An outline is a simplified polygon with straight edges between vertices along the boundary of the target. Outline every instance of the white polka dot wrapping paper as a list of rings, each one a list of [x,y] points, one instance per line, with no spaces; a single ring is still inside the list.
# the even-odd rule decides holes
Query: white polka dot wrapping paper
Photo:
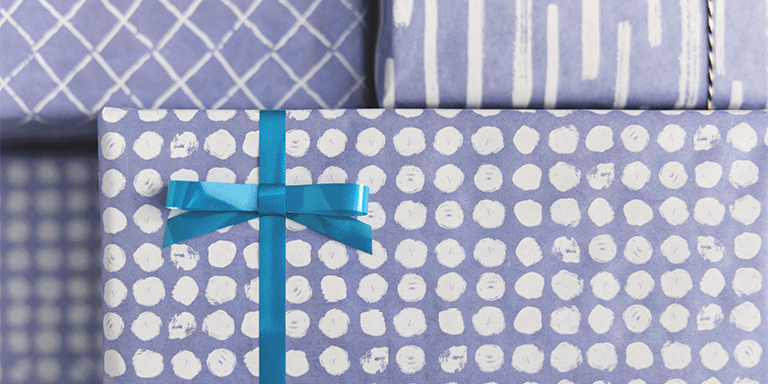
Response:
[[[767,377],[764,272],[765,201],[768,115],[762,111],[733,114],[727,112],[444,110],[299,110],[287,112],[286,184],[356,182],[370,186],[369,214],[361,219],[373,227],[373,254],[360,253],[289,221],[287,235],[286,339],[287,383],[468,383],[506,382],[509,377],[532,383],[756,383]],[[103,250],[105,382],[172,382],[177,381],[258,382],[258,323],[258,219],[219,230],[161,249],[164,225],[171,212],[164,207],[168,180],[258,183],[259,111],[138,111],[107,108],[99,123]]]

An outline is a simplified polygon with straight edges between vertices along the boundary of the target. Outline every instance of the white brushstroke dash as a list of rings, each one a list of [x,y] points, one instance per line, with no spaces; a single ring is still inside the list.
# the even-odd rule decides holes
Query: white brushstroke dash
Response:
[[[559,26],[558,7],[554,4],[549,4],[547,8],[547,62],[546,77],[544,99],[544,107],[548,109],[554,108],[556,104],[559,76]]]
[[[701,5],[699,0],[679,0],[681,12],[681,52],[679,56],[680,72],[678,83],[679,93],[678,99],[674,106],[676,109],[685,108],[691,108],[695,107],[697,102],[700,84],[701,68],[700,69],[701,54],[702,20]]]
[[[656,47],[660,45],[662,41],[662,21],[661,0],[647,0],[647,18],[648,40],[651,47]]]
[[[582,17],[581,32],[582,54],[582,80],[595,80],[599,74],[600,56],[600,4],[599,0],[582,0]]]
[[[516,0],[515,15],[515,37],[514,44],[513,77],[512,106],[516,108],[528,108],[531,99],[533,88],[532,53],[532,0]]]
[[[483,33],[485,14],[485,7],[484,0],[469,0],[468,5],[467,55],[467,80],[466,103],[467,108],[480,108],[482,103],[483,75],[483,53],[484,37]]]
[[[425,0],[424,29],[424,48],[423,48],[425,80],[425,100],[427,108],[435,108],[439,107],[439,87],[437,49],[438,13],[438,5],[437,0]]]
[[[624,21],[618,24],[617,33],[617,61],[615,85],[614,109],[622,109],[626,107],[629,87],[630,69],[631,35],[631,26],[629,21]]]

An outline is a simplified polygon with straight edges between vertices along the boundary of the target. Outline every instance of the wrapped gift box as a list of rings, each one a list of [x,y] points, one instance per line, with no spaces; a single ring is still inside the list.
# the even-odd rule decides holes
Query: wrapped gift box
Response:
[[[286,242],[287,382],[403,383],[503,382],[510,377],[541,383],[755,383],[767,377],[765,330],[766,296],[763,288],[765,261],[766,131],[767,113],[621,111],[430,110],[298,110],[286,112],[286,184],[358,182],[370,187],[368,214],[360,219],[373,227],[373,253],[361,253],[289,221]],[[257,382],[259,354],[284,352],[258,350],[259,219],[254,219],[161,249],[165,223],[171,212],[164,207],[168,180],[258,184],[259,111],[140,111],[106,108],[99,125],[103,233],[104,345],[105,382],[167,382],[179,380]]]
[[[0,158],[0,240],[2,297],[0,297],[2,346],[0,350],[1,382],[6,383],[90,383],[100,381],[102,369],[101,290],[101,236],[99,216],[98,161],[95,157],[75,152],[35,154],[17,152],[8,150]]]
[[[5,139],[37,137],[54,138],[77,136],[92,139],[96,133],[95,124],[83,127],[80,123],[93,120],[105,105],[133,108],[358,108],[372,105],[373,87],[366,81],[373,66],[368,59],[375,4],[362,0],[283,1],[196,1],[192,2],[148,1],[115,4],[97,0],[70,2],[40,2],[32,0],[20,0],[1,4],[0,39],[4,42],[0,59],[0,121]]]
[[[622,3],[596,0],[574,1],[546,1],[522,0],[499,2],[481,0],[444,2],[438,1],[382,0],[380,15],[380,32],[377,37],[376,82],[380,105],[384,107],[499,108],[701,108],[706,107],[708,80],[707,2],[702,0],[658,1]],[[730,5],[747,13],[754,11],[740,3]]]

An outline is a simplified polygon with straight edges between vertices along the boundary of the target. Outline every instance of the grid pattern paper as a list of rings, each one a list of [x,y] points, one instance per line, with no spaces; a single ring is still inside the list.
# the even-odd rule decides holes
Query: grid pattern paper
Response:
[[[362,219],[373,226],[374,254],[362,254],[290,222],[287,238],[287,382],[468,383],[504,382],[509,376],[540,383],[755,383],[766,376],[764,327],[765,213],[760,207],[765,195],[766,113],[573,111],[327,110],[287,112],[287,183],[359,182],[370,186],[369,214]],[[103,229],[104,363],[106,382],[167,382],[182,379],[258,382],[258,344],[258,220],[231,226],[161,250],[164,223],[170,212],[164,208],[167,180],[258,183],[258,111],[133,111],[106,109],[99,124]]]

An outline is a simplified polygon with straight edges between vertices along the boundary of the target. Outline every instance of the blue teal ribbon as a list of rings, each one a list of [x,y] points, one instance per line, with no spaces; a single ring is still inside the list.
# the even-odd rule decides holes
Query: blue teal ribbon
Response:
[[[285,111],[260,111],[259,177],[261,184],[256,185],[181,181],[169,181],[166,208],[189,211],[167,220],[163,244],[163,248],[184,240],[256,218],[260,218],[259,236],[260,290],[259,304],[260,316],[260,381],[267,383],[285,383],[285,219],[290,219],[342,243],[368,253],[372,253],[372,231],[370,226],[353,217],[367,214],[368,186],[356,184],[326,184],[285,186],[285,141],[286,119]]]

